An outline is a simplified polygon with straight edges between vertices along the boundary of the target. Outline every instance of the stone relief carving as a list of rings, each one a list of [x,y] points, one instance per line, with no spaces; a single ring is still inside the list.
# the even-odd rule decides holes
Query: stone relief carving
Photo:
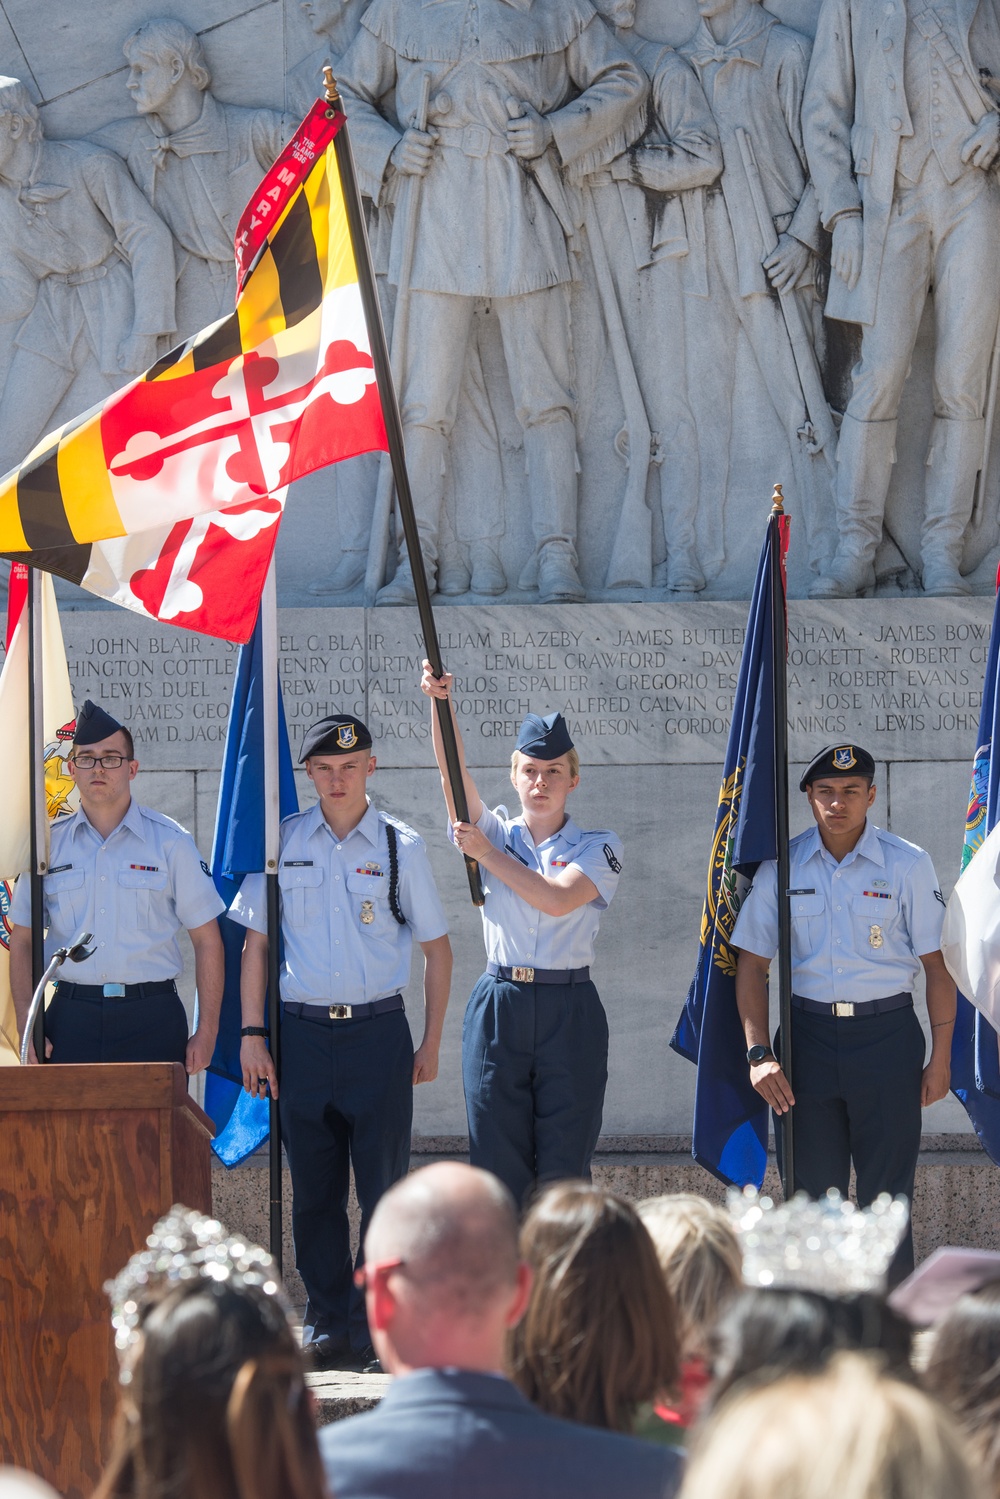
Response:
[[[0,317],[4,326],[7,364],[0,404],[0,463],[4,472],[15,465],[55,421],[86,409],[148,366],[156,356],[158,337],[175,331],[173,256],[170,234],[146,202],[119,159],[89,143],[46,140],[37,110],[23,82],[5,77],[0,82]]]
[[[342,78],[400,396],[422,539],[440,594],[517,602],[743,593],[747,585],[746,506],[779,477],[806,534],[808,565],[791,587],[829,598],[920,582],[927,593],[982,589],[998,536],[1000,465],[992,454],[997,392],[998,119],[993,80],[1000,72],[998,0],[888,0],[877,16],[860,0],[824,0],[811,68],[806,10],[771,0],[781,19],[753,0],[702,0],[685,22],[677,1],[630,1],[530,0],[284,0],[256,20],[294,65],[275,71],[252,108],[234,99],[227,0],[211,0],[203,35],[155,14],[124,39],[110,15],[101,22],[111,54],[123,46],[127,66],[92,85],[100,98],[69,141],[45,138],[38,106],[13,78],[0,89],[0,456],[12,467],[43,431],[101,399],[167,344],[228,312],[234,292],[232,229],[260,177],[316,94],[325,62]],[[368,456],[305,482],[282,533],[295,560],[298,599],[412,601],[408,562],[396,539],[387,466]],[[851,381],[845,352],[853,338],[862,351]],[[29,0],[0,0],[4,15]]]
[[[827,314],[863,325],[862,347],[841,432],[836,497],[840,541],[834,558],[811,592],[818,597],[850,597],[873,585],[896,444],[899,405],[929,287],[934,286],[933,420],[928,445],[919,563],[925,592],[954,595],[969,592],[961,571],[979,471],[988,464],[985,420],[1000,301],[994,256],[1000,227],[1000,201],[994,168],[1000,149],[996,100],[982,82],[1000,74],[1000,18],[993,0],[934,5],[926,0],[892,0],[877,9],[856,0],[824,0],[803,110],[808,150],[824,222],[834,234]],[[993,358],[994,399],[998,361]]]
[[[583,599],[585,593],[577,571],[577,456],[569,306],[570,250],[577,224],[554,154],[577,181],[618,154],[642,133],[645,76],[584,0],[543,0],[523,10],[496,0],[429,0],[418,7],[403,0],[373,0],[343,63],[343,86],[362,183],[376,204],[396,198],[388,280],[398,289],[394,315],[397,331],[405,303],[406,335],[399,357],[402,413],[408,461],[423,550],[432,576],[438,559],[443,488],[476,300],[489,298],[499,326],[517,418],[522,427],[534,549],[518,585],[537,586],[542,601]],[[412,603],[414,594],[408,559],[404,559],[378,601]],[[400,126],[377,106],[392,91]]]

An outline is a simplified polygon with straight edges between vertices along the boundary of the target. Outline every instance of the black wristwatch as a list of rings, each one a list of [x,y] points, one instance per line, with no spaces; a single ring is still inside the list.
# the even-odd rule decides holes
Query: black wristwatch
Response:
[[[752,1066],[760,1063],[769,1058],[773,1057],[774,1054],[770,1046],[759,1044],[752,1047],[747,1051],[746,1057],[748,1064]]]
[[[241,1029],[241,1037],[255,1036],[266,1037],[270,1036],[267,1028],[263,1027],[248,1026]]]

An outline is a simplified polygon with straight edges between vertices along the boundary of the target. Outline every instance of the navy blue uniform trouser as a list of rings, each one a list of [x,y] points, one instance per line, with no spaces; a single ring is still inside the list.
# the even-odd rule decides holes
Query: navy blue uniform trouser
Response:
[[[466,1009],[463,1031],[463,1078],[469,1128],[471,1164],[491,1171],[505,1183],[520,1205],[536,1181],[589,1177],[591,1158],[600,1133],[607,1076],[608,1024],[597,990],[590,980],[575,985],[510,983],[484,973],[473,990]]]
[[[364,1235],[379,1197],[408,1171],[412,1117],[413,1044],[403,1010],[366,1018],[331,1021],[322,1007],[316,1020],[282,1013],[279,1094],[281,1131],[290,1166],[293,1198],[292,1217],[296,1264],[309,1296],[303,1324],[316,1337],[325,1333],[336,1343],[349,1341],[359,1352],[370,1343],[363,1294],[354,1287],[347,1210],[351,1164],[361,1213],[361,1243],[357,1263],[362,1263]]]
[[[45,1013],[45,1036],[53,1042],[52,1063],[185,1062],[188,1028],[183,1004],[176,994],[142,998],[83,998],[60,996],[58,990]]]
[[[880,1192],[903,1194],[912,1201],[921,1134],[920,1089],[925,1050],[924,1034],[911,1006],[876,1016],[839,1018],[792,1010],[795,1187],[816,1199],[832,1187],[847,1197],[853,1159],[859,1205],[868,1206]],[[893,1284],[913,1270],[912,1234],[907,1234],[893,1262],[890,1279]],[[776,1118],[775,1130],[780,1162],[781,1126]]]

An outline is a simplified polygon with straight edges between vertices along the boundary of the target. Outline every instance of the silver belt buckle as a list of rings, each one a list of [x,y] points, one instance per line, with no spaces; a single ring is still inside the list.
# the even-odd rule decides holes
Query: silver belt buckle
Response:
[[[329,1006],[328,1011],[329,1017],[333,1020],[339,1020],[352,1018],[353,1006],[345,1004],[337,1004]]]
[[[126,989],[124,984],[118,983],[105,983],[102,987],[103,996],[113,998],[121,998],[125,997]]]
[[[513,981],[518,982],[533,983],[535,976],[535,969],[532,967],[522,967],[513,967],[511,971]]]
[[[833,1014],[839,1018],[851,1018],[854,1016],[855,1006],[853,1002],[839,1002],[833,1004]]]

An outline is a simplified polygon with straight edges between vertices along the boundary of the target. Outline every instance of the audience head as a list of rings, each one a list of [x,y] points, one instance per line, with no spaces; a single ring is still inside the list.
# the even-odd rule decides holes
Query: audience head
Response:
[[[924,1379],[925,1387],[952,1411],[960,1424],[985,1480],[994,1495],[1000,1494],[1000,1280],[995,1280],[960,1297],[936,1327]]]
[[[632,1205],[585,1182],[568,1182],[550,1187],[539,1196],[524,1219],[520,1248],[535,1277],[527,1310],[511,1341],[511,1374],[525,1395],[546,1412],[596,1426],[622,1431],[631,1430],[637,1408],[673,1387],[678,1371],[675,1311],[650,1237]]]
[[[722,1403],[696,1436],[680,1499],[980,1499],[980,1489],[965,1456],[959,1432],[948,1414],[935,1402],[910,1385],[881,1374],[867,1358],[842,1353],[821,1373],[793,1375],[748,1387]]]
[[[365,1265],[357,1279],[365,1284],[368,1318],[374,1346],[385,1369],[397,1373],[420,1367],[449,1367],[500,1372],[507,1333],[524,1312],[531,1276],[519,1260],[517,1210],[511,1194],[491,1173],[451,1161],[426,1167],[397,1182],[378,1202],[365,1239]]]
[[[180,1207],[155,1226],[146,1246],[110,1286],[123,1385],[117,1445],[97,1492],[101,1499],[215,1499],[324,1499],[325,1484],[301,1356],[270,1256],[239,1238],[226,1238],[220,1224]]]
[[[38,1476],[26,1470],[12,1466],[0,1465],[0,1499],[61,1499],[56,1490]]]
[[[725,1211],[694,1193],[674,1193],[650,1199],[638,1204],[638,1213],[651,1238],[675,1306],[680,1349],[684,1358],[701,1357],[707,1352],[707,1338],[723,1311],[741,1287],[742,1256],[737,1236]]]

